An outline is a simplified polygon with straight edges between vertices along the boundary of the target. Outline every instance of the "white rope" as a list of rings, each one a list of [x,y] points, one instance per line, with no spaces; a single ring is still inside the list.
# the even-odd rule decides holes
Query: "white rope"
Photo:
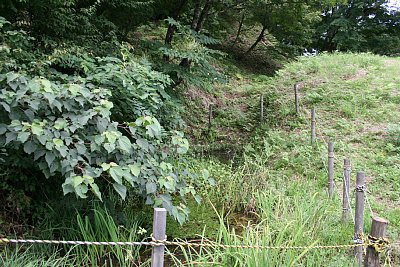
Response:
[[[370,211],[371,216],[372,216],[373,218],[374,214],[372,210],[372,206],[371,208],[370,202],[368,197],[368,193],[369,193],[366,189],[365,192],[365,199]]]
[[[142,246],[140,245],[149,246],[162,246],[165,244],[158,242],[115,242],[93,241],[76,241],[54,240],[43,240],[21,239],[14,239],[0,238],[0,244],[5,243],[19,243],[40,244],[53,244],[74,245],[88,245],[105,246],[103,245],[110,246]]]
[[[355,224],[355,220],[353,212],[351,207],[351,203],[349,194],[348,190],[345,190],[347,200],[350,213],[350,214],[352,218],[353,224]],[[346,178],[343,172],[343,179],[345,186],[345,188],[350,188],[348,184],[347,186]]]

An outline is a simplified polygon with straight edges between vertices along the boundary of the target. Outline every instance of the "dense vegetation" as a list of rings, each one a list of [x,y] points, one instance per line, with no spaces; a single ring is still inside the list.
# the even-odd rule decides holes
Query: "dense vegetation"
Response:
[[[332,139],[336,142],[337,158],[349,156],[357,168],[368,172],[373,212],[391,220],[390,237],[398,240],[400,231],[399,188],[400,143],[398,117],[400,34],[400,11],[385,1],[341,1],[209,0],[139,1],[45,0],[23,1],[6,0],[0,3],[0,181],[0,235],[93,240],[142,240],[151,229],[151,206],[164,206],[171,216],[168,226],[168,238],[195,238],[204,231],[203,236],[228,244],[251,243],[282,245],[305,245],[317,242],[332,244],[351,242],[352,225],[339,223],[340,200],[326,201],[323,191],[325,187],[325,142]],[[1,248],[0,264],[8,266],[45,265],[79,265],[146,264],[146,253],[136,248],[102,248],[33,247],[19,249]],[[328,251],[293,251],[286,253],[251,250],[247,255],[235,250],[217,251],[201,250],[171,254],[171,260],[178,266],[183,260],[227,266],[265,266],[269,264],[334,266],[337,261],[350,266],[353,261],[344,251],[338,254]],[[308,109],[316,106],[318,113],[319,139],[315,147],[308,146]],[[293,83],[302,83],[302,114],[296,117],[291,100]],[[264,94],[266,119],[260,126],[258,96]],[[207,110],[211,103],[215,109],[211,128],[207,127]],[[319,51],[317,57],[299,57],[306,49]],[[385,260],[400,262],[399,251],[394,250]],[[343,54],[334,52],[371,52],[393,58],[367,54]]]

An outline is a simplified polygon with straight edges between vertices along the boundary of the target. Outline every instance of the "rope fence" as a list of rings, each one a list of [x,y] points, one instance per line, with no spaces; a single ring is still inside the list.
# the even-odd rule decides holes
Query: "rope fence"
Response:
[[[323,245],[316,244],[315,242],[310,245],[299,246],[289,245],[278,246],[258,244],[224,244],[215,242],[208,240],[199,242],[181,241],[168,241],[166,235],[166,221],[167,211],[163,208],[154,208],[153,233],[147,240],[151,239],[151,241],[131,242],[86,241],[49,240],[33,239],[20,239],[0,238],[0,246],[12,244],[43,244],[66,245],[93,246],[152,246],[151,267],[164,267],[164,254],[166,246],[176,246],[190,248],[239,249],[280,250],[305,250],[354,249],[355,253],[355,257],[360,265],[364,261],[366,267],[372,267],[379,266],[379,254],[383,252],[388,252],[400,245],[400,242],[390,242],[386,235],[386,228],[389,222],[384,219],[375,216],[371,206],[365,181],[365,176],[363,172],[357,172],[356,186],[353,192],[356,194],[355,199],[355,209],[353,214],[351,202],[350,189],[350,179],[351,167],[349,159],[345,159],[344,163],[343,182],[343,195],[341,196],[335,183],[334,176],[334,146],[332,142],[328,142],[322,139],[328,148],[328,194],[331,199],[336,190],[340,198],[343,197],[343,221],[347,221],[348,215],[352,217],[355,228],[353,243],[349,244]],[[364,202],[367,203],[372,219],[371,231],[369,236],[364,234]],[[314,107],[311,112],[311,143],[313,146],[316,142],[316,113]],[[262,124],[264,118],[263,111],[263,98],[261,95],[261,115],[260,119]],[[211,129],[212,109],[212,105],[210,104],[209,125]],[[296,111],[298,114],[298,103],[296,103]],[[364,249],[366,249],[366,256],[363,260],[364,254]],[[297,90],[295,85],[295,92],[297,95]]]
[[[241,244],[229,245],[214,242],[209,240],[198,243],[183,241],[168,241],[166,235],[163,240],[155,239],[153,234],[149,237],[153,241],[129,242],[118,242],[96,241],[77,241],[55,240],[25,239],[18,239],[0,238],[0,245],[15,244],[49,244],[62,245],[103,246],[149,246],[153,247],[152,262],[152,267],[159,267],[163,266],[164,258],[164,250],[165,246],[175,246],[191,248],[199,248],[204,247],[218,249],[249,249],[272,250],[316,250],[339,249],[350,249],[359,247],[364,248],[371,248],[378,254],[388,250],[394,246],[399,245],[400,242],[391,243],[387,238],[361,234],[356,238],[360,241],[356,241],[352,244],[322,245],[315,244],[303,246],[288,246],[252,245]],[[154,211],[155,218],[157,218],[157,213],[162,212],[162,214],[166,215],[165,209],[155,208]],[[154,258],[154,249],[162,249],[162,254],[158,255],[158,258]],[[159,225],[155,224],[156,228]]]
[[[55,240],[25,239],[16,239],[0,238],[0,245],[5,244],[45,244],[68,245],[83,245],[90,246],[88,245],[101,246],[150,246],[154,247],[161,246],[172,246],[195,247],[203,247],[229,249],[233,248],[240,249],[255,249],[270,250],[274,249],[281,250],[293,250],[316,249],[346,249],[358,247],[364,247],[373,246],[377,251],[381,252],[390,247],[391,247],[390,241],[386,238],[381,238],[369,236],[359,238],[361,239],[361,243],[333,245],[321,245],[299,246],[279,246],[257,245],[227,245],[209,241],[202,243],[198,243],[183,241],[177,241],[157,240],[152,238],[153,241],[148,242],[144,241],[140,242],[119,242],[97,241],[77,241]],[[398,245],[399,243],[394,243],[391,245]]]

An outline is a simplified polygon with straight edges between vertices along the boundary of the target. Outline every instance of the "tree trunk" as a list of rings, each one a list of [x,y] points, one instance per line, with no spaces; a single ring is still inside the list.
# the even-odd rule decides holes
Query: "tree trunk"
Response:
[[[200,15],[201,11],[201,1],[199,0],[197,1],[196,1],[193,17],[191,24],[191,29],[195,30],[196,27],[199,20]]]
[[[266,26],[263,26],[263,27],[258,37],[252,46],[245,52],[243,56],[245,56],[252,52],[259,42],[263,39],[265,34]]]
[[[171,46],[176,27],[170,24],[169,23],[165,38],[164,43],[165,45],[170,46]],[[177,6],[174,13],[172,14],[172,18],[175,20],[177,20],[184,7],[188,1],[189,0],[182,0],[177,3]],[[165,55],[163,57],[165,61],[169,61],[169,57]]]
[[[243,24],[245,15],[243,13],[239,24],[239,25],[235,39],[232,44],[232,47],[234,47],[239,38]]]
[[[194,13],[191,25],[191,29],[197,32],[199,32],[202,28],[209,14],[209,11],[214,1],[215,0],[206,0],[204,7],[201,10],[201,2],[200,0],[196,2]],[[191,62],[191,60],[187,58],[183,58],[180,63],[179,66],[186,68],[190,68]],[[180,78],[176,80],[172,86],[172,88],[174,88],[181,84],[183,80],[184,79]]]
[[[201,13],[197,22],[197,24],[195,28],[195,31],[198,32],[202,29],[203,25],[207,18],[209,13],[209,11],[213,3],[213,0],[207,0],[205,5],[201,12]]]
[[[207,0],[203,8],[201,10],[200,5],[200,1],[196,3],[194,14],[191,26],[191,28],[197,32],[199,32],[202,28],[208,16],[209,11],[212,5],[214,0]],[[189,68],[191,64],[191,60],[187,58],[183,58],[185,59],[182,59],[179,65],[186,68]]]

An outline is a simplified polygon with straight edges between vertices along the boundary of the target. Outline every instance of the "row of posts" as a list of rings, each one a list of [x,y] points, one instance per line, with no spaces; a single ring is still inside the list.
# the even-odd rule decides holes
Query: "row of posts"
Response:
[[[355,189],[356,193],[355,198],[354,232],[354,241],[361,244],[363,242],[361,238],[364,233],[364,210],[366,186],[365,181],[365,176],[364,172],[358,172],[356,176],[356,185]],[[351,215],[350,211],[351,207],[350,202],[350,179],[351,167],[349,159],[344,159],[343,180],[343,190],[342,213],[342,221],[347,222]],[[328,143],[328,194],[330,198],[333,198],[334,190],[334,144],[331,142]],[[371,230],[370,234],[372,237],[381,238],[385,237],[388,221],[382,218],[376,217],[373,216]],[[368,247],[364,261],[364,266],[369,267],[375,267],[379,266],[379,253],[372,247]],[[359,265],[361,265],[363,261],[363,246],[359,246],[354,248],[354,255]]]
[[[364,172],[358,172],[356,178],[356,196],[354,224],[354,242],[362,242],[361,237],[363,235],[364,223],[364,213],[365,193],[366,189]],[[350,211],[351,207],[350,202],[350,181],[351,167],[349,159],[344,159],[343,184],[342,221],[347,222],[351,216]],[[165,236],[166,218],[166,213],[165,209],[158,209],[157,207],[154,211],[153,237],[158,240],[162,240]],[[328,144],[328,194],[331,199],[334,193],[334,144],[330,141]],[[377,217],[372,217],[371,235],[374,237],[384,237],[386,233],[386,229],[388,224],[387,220]],[[372,267],[379,266],[379,253],[373,248],[368,247],[364,264],[364,266]],[[164,250],[164,246],[157,246],[153,248],[152,257],[152,266],[156,267],[163,266]],[[316,141],[316,111],[313,107],[311,110],[311,144],[314,145]],[[361,266],[363,259],[363,247],[359,246],[355,248],[354,255]],[[299,89],[299,85],[295,83],[294,87],[296,115],[299,113],[299,98],[298,93]],[[264,95],[260,95],[260,122],[263,123],[264,119]],[[212,125],[213,111],[213,104],[209,105],[208,127],[210,131]]]

